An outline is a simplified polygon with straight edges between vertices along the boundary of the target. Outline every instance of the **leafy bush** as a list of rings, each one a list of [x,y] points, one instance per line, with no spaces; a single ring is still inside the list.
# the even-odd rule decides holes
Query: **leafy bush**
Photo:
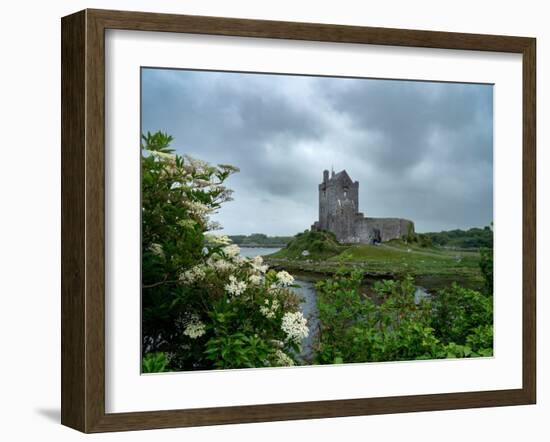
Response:
[[[239,248],[226,237],[207,234],[208,230],[217,230],[222,227],[209,221],[209,216],[231,197],[231,191],[224,186],[224,181],[238,169],[228,165],[213,166],[187,156],[175,155],[169,146],[172,139],[168,134],[158,133],[143,135],[142,156],[142,337],[144,371],[188,370],[292,365],[302,340],[309,332],[305,319],[298,310],[299,301],[291,288],[294,279],[287,273],[270,271],[260,258],[248,259],[239,255]]]
[[[465,343],[466,339],[473,329],[479,326],[492,324],[493,316],[493,302],[492,297],[486,296],[477,291],[463,288],[454,283],[450,288],[442,290],[435,296],[432,302],[433,306],[433,313],[431,325],[437,331],[436,335],[443,343],[447,344],[451,342]]]
[[[369,362],[461,357],[488,356],[492,354],[492,300],[480,293],[454,286],[436,296],[434,300],[426,299],[415,301],[416,288],[412,277],[405,277],[402,281],[387,280],[375,283],[373,287],[375,296],[368,296],[361,292],[363,274],[357,271],[350,274],[341,273],[330,279],[317,284],[319,316],[320,321],[319,346],[315,362],[322,364],[353,362]]]
[[[334,278],[318,283],[318,302],[321,325],[319,350],[317,354],[317,362],[323,364],[332,363],[336,360],[343,362],[364,362],[406,360],[432,357],[436,354],[438,342],[429,324],[429,309],[423,307],[424,303],[416,304],[414,298],[415,288],[412,278],[408,277],[401,281],[383,281],[375,284],[374,289],[379,298],[379,303],[361,293],[362,272],[354,272],[350,275],[340,274]]]

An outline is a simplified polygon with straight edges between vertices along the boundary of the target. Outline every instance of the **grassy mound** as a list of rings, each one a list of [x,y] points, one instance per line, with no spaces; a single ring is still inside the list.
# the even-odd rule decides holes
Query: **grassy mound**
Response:
[[[330,232],[318,231],[311,231],[307,230],[298,234],[288,243],[286,247],[275,253],[269,256],[276,259],[307,260],[316,260],[327,259],[343,252],[347,247],[339,244],[334,234]]]

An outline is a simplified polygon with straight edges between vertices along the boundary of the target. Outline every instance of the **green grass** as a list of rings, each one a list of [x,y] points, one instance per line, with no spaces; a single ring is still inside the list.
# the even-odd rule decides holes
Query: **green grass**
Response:
[[[415,248],[394,244],[383,244],[378,246],[364,245],[352,246],[342,253],[328,260],[345,265],[351,263],[359,263],[371,273],[390,273],[395,275],[410,274],[417,276],[435,276],[451,278],[455,276],[459,279],[477,279],[482,282],[479,266],[479,252],[450,252],[435,248],[423,249]]]
[[[416,278],[417,283],[427,288],[436,288],[448,285],[456,281],[466,287],[478,289],[483,285],[483,279],[479,268],[480,254],[476,251],[454,251],[436,247],[421,247],[416,244],[411,245],[399,240],[392,241],[378,245],[340,245],[327,232],[306,232],[297,237],[285,248],[265,258],[270,264],[291,271],[314,272],[330,274],[340,269],[362,269],[367,275],[385,277],[399,277],[408,273]],[[324,244],[312,247],[314,241],[320,241]],[[303,250],[308,250],[309,256],[302,255]]]

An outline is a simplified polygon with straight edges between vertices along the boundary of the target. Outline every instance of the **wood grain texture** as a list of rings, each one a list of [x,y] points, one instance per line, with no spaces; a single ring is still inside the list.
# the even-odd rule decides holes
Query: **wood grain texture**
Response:
[[[84,432],[114,431],[344,416],[528,404],[534,403],[536,398],[535,305],[536,273],[536,176],[535,135],[536,131],[535,64],[536,44],[532,38],[301,23],[97,10],[85,10],[62,19],[62,423]],[[105,60],[104,35],[106,29],[118,29],[334,42],[521,53],[523,57],[523,384],[522,389],[311,402],[111,414],[105,414],[105,88]]]
[[[85,262],[86,258],[85,245],[85,196],[84,192],[85,162],[84,154],[85,148],[85,58],[82,50],[85,39],[84,27],[85,23],[85,12],[79,12],[63,19],[62,34],[62,56],[61,83],[62,121],[61,140],[62,144],[61,167],[61,215],[62,253],[61,274],[62,283],[61,310],[62,327],[61,332],[61,374],[62,378],[61,423],[81,430],[85,428],[85,407],[86,403],[84,375],[86,367],[85,360],[86,351],[85,340]]]
[[[98,10],[88,10],[94,18],[101,21],[106,29],[116,29],[220,35],[298,40],[402,46],[485,51],[514,52],[521,53],[530,39],[523,37],[444,32],[341,25],[229,18],[120,11]]]
[[[86,208],[86,335],[86,386],[87,390],[86,419],[86,431],[90,431],[98,425],[105,413],[105,83],[105,71],[104,28],[99,20],[91,19],[90,12],[86,11],[86,89],[86,178],[85,182]]]
[[[536,402],[536,39],[531,39],[524,49],[523,54],[523,204],[523,356],[523,388],[528,396],[531,404]]]

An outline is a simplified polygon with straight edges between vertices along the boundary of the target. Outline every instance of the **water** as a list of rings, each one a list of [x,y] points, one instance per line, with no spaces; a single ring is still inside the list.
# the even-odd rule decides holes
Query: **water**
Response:
[[[282,249],[279,247],[240,247],[240,253],[243,257],[252,258],[256,256],[260,256],[272,254]]]
[[[417,286],[416,289],[414,296],[415,300],[415,303],[419,304],[421,300],[429,298],[431,296],[423,287]]]
[[[306,338],[302,340],[302,350],[299,356],[302,361],[307,363],[311,363],[314,355],[314,345],[319,327],[319,315],[317,307],[317,299],[315,287],[315,281],[304,279],[299,277],[295,279],[295,283],[301,287],[293,288],[293,289],[302,300],[300,307],[303,314],[307,319],[307,324],[309,328],[309,334]]]

